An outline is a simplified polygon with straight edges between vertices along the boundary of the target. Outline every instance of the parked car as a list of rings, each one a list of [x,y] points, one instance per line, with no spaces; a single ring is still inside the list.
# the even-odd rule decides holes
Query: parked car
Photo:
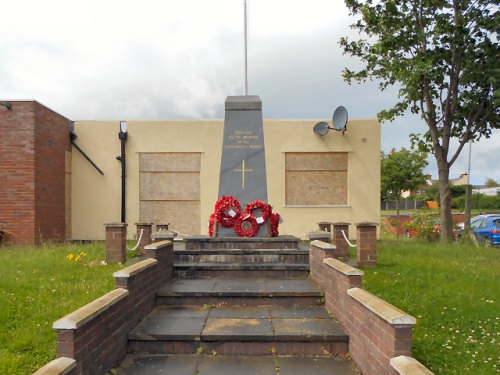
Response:
[[[471,223],[479,219],[487,218],[489,217],[493,217],[497,216],[500,217],[500,214],[483,214],[472,217],[470,220]],[[465,228],[465,223],[463,222],[457,224],[460,235],[462,234]]]
[[[476,218],[474,221],[471,221],[471,228],[476,238],[479,243],[483,243],[485,246],[500,245],[500,215],[487,215],[487,217]]]

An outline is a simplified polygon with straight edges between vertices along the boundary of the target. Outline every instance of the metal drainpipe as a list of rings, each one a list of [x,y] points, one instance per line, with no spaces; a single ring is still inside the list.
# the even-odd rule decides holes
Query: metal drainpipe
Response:
[[[125,143],[128,137],[128,134],[126,130],[126,122],[122,121],[121,120],[120,125],[119,139],[121,140],[121,155],[117,159],[121,162],[122,172],[121,180],[122,184],[121,191],[122,189],[121,196],[121,223],[126,223],[126,152]]]

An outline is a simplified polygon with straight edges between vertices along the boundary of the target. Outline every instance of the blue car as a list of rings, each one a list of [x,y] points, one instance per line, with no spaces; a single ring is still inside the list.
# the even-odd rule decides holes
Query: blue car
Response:
[[[491,216],[478,218],[471,222],[471,228],[478,242],[483,243],[485,246],[500,245],[500,216]]]

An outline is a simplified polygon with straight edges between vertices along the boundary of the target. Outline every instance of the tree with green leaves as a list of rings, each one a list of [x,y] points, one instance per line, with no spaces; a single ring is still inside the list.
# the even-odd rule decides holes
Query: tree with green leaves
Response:
[[[489,188],[490,187],[496,187],[500,186],[500,183],[493,179],[486,176],[484,186]]]
[[[384,198],[396,200],[397,220],[398,224],[397,233],[399,233],[400,200],[403,192],[415,190],[421,185],[425,184],[428,176],[423,172],[424,168],[428,165],[426,153],[418,151],[413,151],[403,148],[399,151],[392,149],[390,153],[386,154],[382,151],[381,154],[381,193]]]
[[[442,226],[441,241],[451,241],[453,230],[449,170],[467,143],[491,135],[493,129],[500,129],[500,52],[499,39],[500,21],[499,0],[370,0],[345,0],[351,15],[359,18],[351,27],[362,35],[360,40],[350,40],[346,37],[339,41],[345,53],[359,58],[366,64],[362,70],[354,71],[346,68],[342,74],[347,82],[364,82],[368,79],[379,80],[381,91],[395,84],[399,89],[398,100],[392,108],[381,111],[378,115],[380,121],[389,121],[410,111],[421,116],[428,126],[426,134],[411,134],[412,146],[422,151],[432,152],[436,160],[438,170]]]

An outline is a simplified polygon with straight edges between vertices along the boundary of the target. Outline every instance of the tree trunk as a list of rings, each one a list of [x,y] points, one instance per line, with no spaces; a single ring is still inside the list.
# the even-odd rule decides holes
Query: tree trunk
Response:
[[[452,212],[451,208],[452,198],[449,180],[449,168],[446,161],[438,161],[439,183],[440,198],[441,218],[441,242],[451,242],[453,239],[453,219]]]
[[[396,238],[398,238],[400,231],[400,197],[398,194],[396,203],[397,217],[396,235]]]

